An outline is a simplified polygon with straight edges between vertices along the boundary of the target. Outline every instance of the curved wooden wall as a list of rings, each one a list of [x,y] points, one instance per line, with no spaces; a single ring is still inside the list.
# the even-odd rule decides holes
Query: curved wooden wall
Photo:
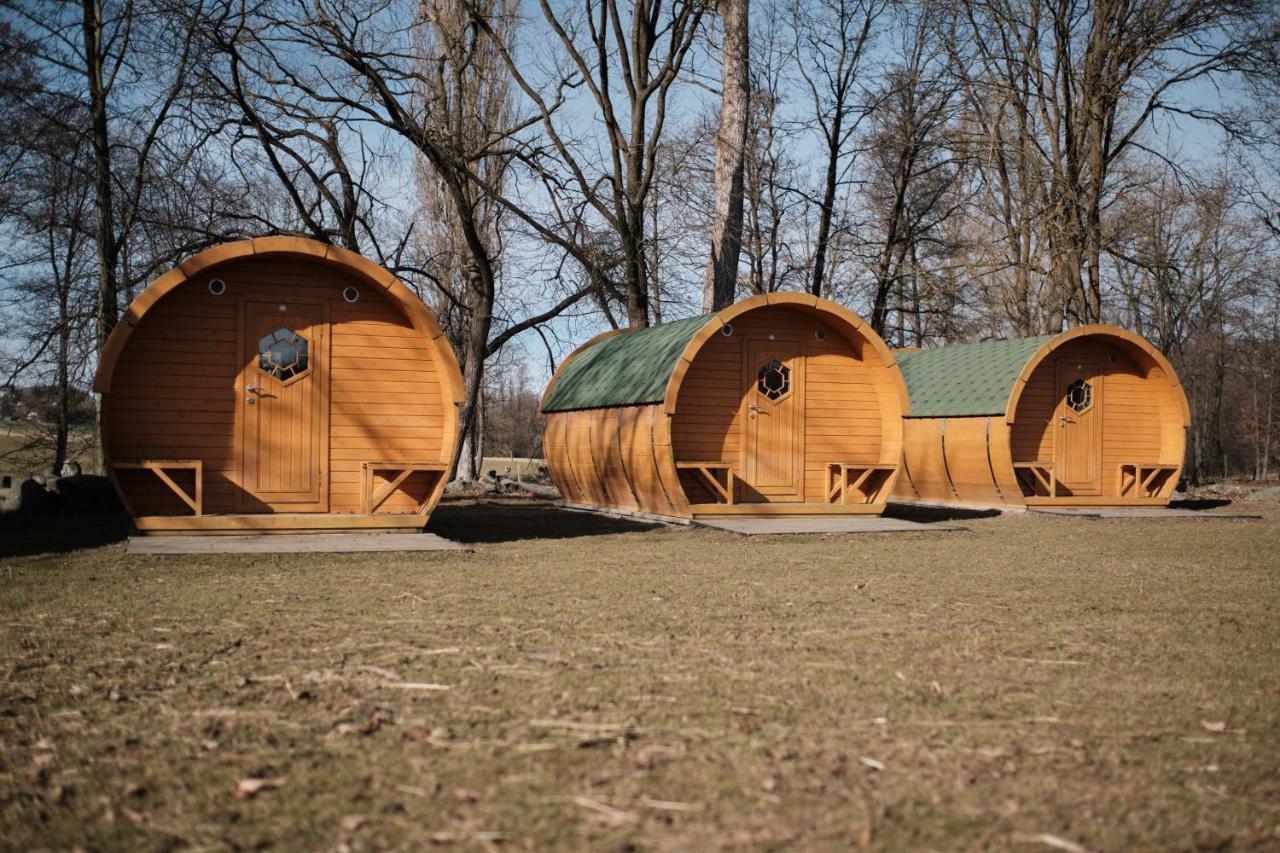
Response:
[[[693,515],[689,505],[712,500],[689,474],[679,475],[676,461],[722,461],[736,466],[739,462],[743,391],[741,342],[749,335],[783,331],[804,340],[807,379],[804,436],[804,503],[824,503],[826,462],[878,461],[896,467],[901,457],[904,413],[907,407],[905,384],[889,349],[858,317],[831,303],[803,294],[774,294],[745,300],[719,313],[692,339],[671,377],[664,402],[578,411],[545,413],[544,447],[551,476],[568,504],[687,519]],[[571,359],[607,334],[593,339],[572,354]],[[726,323],[736,330],[730,337],[720,333]],[[894,472],[881,494],[892,493]],[[820,342],[814,334],[820,327],[826,338]]]
[[[1071,501],[1083,505],[1116,502],[1120,463],[1145,462],[1179,467],[1163,484],[1157,499],[1166,504],[1181,474],[1189,415],[1184,392],[1167,361],[1149,343],[1127,331],[1108,326],[1090,326],[1059,335],[1030,359],[1011,390],[1007,414],[985,417],[926,418],[905,421],[904,470],[893,497],[900,500],[985,507],[1026,507],[1026,501],[1014,475],[1013,462],[1053,459],[1053,426],[1058,399],[1057,368],[1059,359],[1089,361],[1104,367],[1101,451],[1101,495],[1074,497]]]
[[[200,459],[204,466],[204,513],[211,514],[263,511],[245,508],[243,494],[237,509],[238,424],[243,405],[239,376],[245,356],[238,351],[241,296],[256,301],[321,303],[326,313],[327,432],[318,451],[326,456],[328,513],[359,513],[363,461],[451,462],[457,439],[456,407],[461,397],[461,379],[454,356],[427,308],[410,291],[392,292],[389,273],[350,253],[296,238],[269,238],[210,249],[217,263],[190,262],[160,279],[136,300],[100,368],[95,384],[103,393],[105,436],[110,460]],[[190,512],[150,471],[118,471],[117,482],[137,515],[182,515]],[[414,474],[377,512],[413,513],[424,498],[429,513],[441,491],[427,474]],[[206,286],[214,277],[224,280],[227,291],[217,297]],[[356,287],[360,296],[354,304],[341,298],[345,287]]]
[[[670,419],[659,404],[547,413],[545,417],[544,450],[552,478],[567,504],[678,518],[691,518],[688,502],[678,484],[672,458],[670,436]]]

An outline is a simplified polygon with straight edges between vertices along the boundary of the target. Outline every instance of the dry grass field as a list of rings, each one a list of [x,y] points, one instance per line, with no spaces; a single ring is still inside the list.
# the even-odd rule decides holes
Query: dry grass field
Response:
[[[23,477],[40,474],[49,475],[53,456],[53,446],[52,428],[42,424],[6,422],[0,423],[0,474]],[[93,430],[75,427],[69,437],[69,458],[81,464],[86,473],[96,469]]]
[[[116,521],[37,525],[0,519],[0,846],[12,849],[377,849],[390,848],[680,850],[721,849],[1280,849],[1280,505],[1259,503],[1265,522],[1088,521],[1040,517],[965,519],[966,533],[746,539],[710,530],[651,528],[513,503],[442,506],[431,529],[475,544],[475,553],[127,558]]]

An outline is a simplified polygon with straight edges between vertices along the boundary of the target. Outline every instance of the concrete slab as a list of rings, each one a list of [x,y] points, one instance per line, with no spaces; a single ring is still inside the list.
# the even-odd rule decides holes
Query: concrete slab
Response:
[[[1033,513],[1098,520],[1109,519],[1152,519],[1175,520],[1260,520],[1263,516],[1252,513],[1226,512],[1158,507],[1100,507],[1083,509],[1054,507],[1031,507],[1028,511]]]
[[[927,524],[900,519],[871,516],[850,516],[830,515],[826,516],[734,516],[703,518],[695,518],[694,524],[748,536],[788,534],[838,534],[905,532],[943,532],[964,531],[965,527],[943,524]]]
[[[430,533],[306,533],[296,534],[221,535],[152,535],[131,537],[127,549],[128,555],[253,554],[276,553],[332,553],[442,551],[471,551],[469,547]]]

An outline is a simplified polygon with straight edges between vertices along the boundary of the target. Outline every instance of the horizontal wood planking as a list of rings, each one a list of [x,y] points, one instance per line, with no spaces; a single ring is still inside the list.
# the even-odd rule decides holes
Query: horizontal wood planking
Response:
[[[672,426],[676,459],[730,462],[742,470],[743,439],[742,402],[746,392],[742,351],[743,341],[773,335],[793,341],[805,359],[804,501],[818,504],[825,499],[826,465],[834,461],[879,461],[885,453],[890,462],[898,459],[898,447],[885,448],[885,422],[898,419],[897,400],[881,392],[887,381],[883,366],[857,360],[857,350],[832,326],[799,311],[776,309],[760,309],[735,319],[733,336],[714,336],[701,348],[683,381]],[[681,473],[680,481],[693,490],[690,500],[706,500],[710,495],[691,472]],[[821,327],[827,340],[818,343],[814,332]]]
[[[1118,463],[1169,461],[1179,465],[1186,445],[1178,404],[1162,371],[1156,368],[1144,373],[1123,348],[1093,337],[1067,342],[1038,365],[1020,397],[1012,428],[999,415],[988,418],[909,419],[905,425],[904,457],[910,477],[899,480],[895,498],[936,503],[1025,506],[1012,469],[1013,461],[1054,461],[1053,429],[1058,402],[1057,359],[1095,362],[1103,372],[1102,494],[1095,502],[1106,502],[1118,492]],[[989,471],[983,471],[982,450],[989,457]],[[1170,481],[1164,499],[1176,485]],[[1081,496],[1076,502],[1091,500]]]
[[[549,470],[566,503],[688,519],[690,501],[710,498],[689,472],[677,472],[674,460],[725,461],[740,466],[743,431],[740,412],[745,392],[742,341],[751,334],[764,337],[771,333],[796,342],[812,361],[806,405],[814,414],[812,429],[806,429],[805,501],[815,507],[825,499],[826,463],[888,460],[895,465],[901,454],[899,394],[890,370],[876,360],[858,361],[859,348],[848,344],[835,328],[806,313],[771,306],[735,318],[733,336],[714,335],[702,347],[680,382],[675,415],[668,418],[659,404],[544,414],[544,446]],[[822,327],[827,341],[817,342],[814,332]],[[876,355],[868,346],[868,360]]]
[[[1056,350],[1037,367],[1019,401],[1011,436],[1011,454],[1018,461],[1053,460],[1058,401],[1057,366],[1059,360],[1095,363],[1102,373],[1102,495],[1116,495],[1119,488],[1118,463],[1170,461],[1180,464],[1184,448],[1178,407],[1165,375],[1157,368],[1146,373],[1121,346],[1094,338],[1085,338],[1068,342]],[[1167,423],[1177,423],[1176,429],[1167,428]]]
[[[358,512],[360,491],[359,466],[365,460],[446,461],[452,449],[441,447],[448,430],[444,419],[455,417],[434,348],[378,287],[325,265],[304,259],[246,257],[204,273],[167,294],[143,319],[120,359],[107,405],[107,433],[110,450],[116,458],[202,458],[206,463],[205,510],[210,513],[231,512],[238,455],[235,427],[241,393],[237,383],[241,362],[236,350],[239,300],[325,302],[329,310],[330,424],[330,509],[334,512]],[[414,474],[381,511],[400,513],[415,511],[425,489],[424,476]],[[128,495],[137,494],[140,514],[174,512],[161,492],[142,481],[131,482]],[[217,298],[207,291],[207,280],[217,277],[226,282],[226,292]],[[357,287],[360,301],[350,305],[341,298],[344,287]]]

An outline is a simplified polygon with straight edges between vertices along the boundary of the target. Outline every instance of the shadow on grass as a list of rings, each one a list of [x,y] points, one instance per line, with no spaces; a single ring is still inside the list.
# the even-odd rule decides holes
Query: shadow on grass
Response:
[[[912,504],[891,502],[887,506],[884,514],[886,517],[912,521],[922,524],[996,517],[1002,514],[998,509],[974,509],[954,507],[926,506]]]
[[[54,553],[63,553],[82,549],[99,547],[122,541],[128,537],[131,527],[129,517],[122,515],[92,516],[44,516],[8,512],[0,514],[0,558],[6,558]]]
[[[1171,501],[1169,505],[1170,509],[1197,510],[1208,510],[1218,508],[1232,504],[1234,502],[1229,499],[1185,499]]]
[[[652,530],[664,525],[608,517],[591,513],[564,510],[547,501],[510,499],[506,500],[466,500],[441,502],[434,511],[427,527],[429,532],[463,543],[493,543],[532,539],[561,539]]]

